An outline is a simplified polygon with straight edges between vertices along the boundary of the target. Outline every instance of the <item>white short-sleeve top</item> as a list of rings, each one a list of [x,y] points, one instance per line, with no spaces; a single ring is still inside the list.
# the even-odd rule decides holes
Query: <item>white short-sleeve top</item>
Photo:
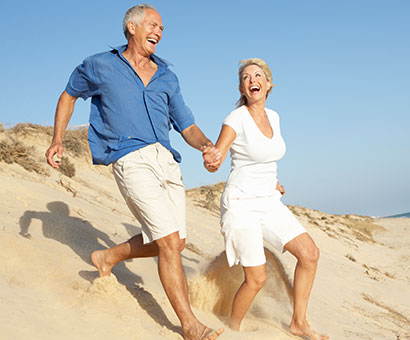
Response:
[[[230,149],[231,161],[231,171],[227,181],[226,186],[235,186],[249,196],[264,196],[274,194],[277,182],[277,166],[276,161],[282,158],[286,151],[286,146],[280,132],[279,116],[275,111],[265,108],[265,111],[272,128],[273,134],[272,138],[266,137],[258,127],[249,112],[246,106],[241,106],[230,113],[225,119],[223,125],[229,125],[236,133],[236,137]]]

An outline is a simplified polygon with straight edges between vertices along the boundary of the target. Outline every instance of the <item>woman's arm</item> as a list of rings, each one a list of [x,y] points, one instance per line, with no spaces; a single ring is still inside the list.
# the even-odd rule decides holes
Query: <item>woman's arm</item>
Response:
[[[205,159],[204,164],[205,168],[210,172],[214,172],[217,171],[222,164],[226,157],[230,148],[236,137],[236,133],[233,128],[228,125],[223,125],[220,134],[216,143],[215,146],[220,152],[221,154],[221,158],[219,164],[216,165],[207,161],[207,159]]]

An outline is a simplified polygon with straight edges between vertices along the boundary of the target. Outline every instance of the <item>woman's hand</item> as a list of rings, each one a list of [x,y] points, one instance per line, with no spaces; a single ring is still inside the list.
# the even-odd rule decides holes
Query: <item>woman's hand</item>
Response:
[[[202,148],[202,154],[204,161],[204,166],[209,172],[213,172],[217,171],[221,164],[221,159],[222,157],[220,152],[215,146],[211,145],[207,145]]]
[[[204,162],[204,166],[209,172],[213,172],[217,171],[222,164],[225,159],[230,148],[236,137],[236,133],[233,128],[227,125],[223,125],[219,136],[215,146],[210,143],[202,147],[203,156]]]
[[[282,197],[285,193],[285,189],[284,186],[282,186],[279,182],[279,180],[276,185],[276,190],[278,190],[282,195]]]

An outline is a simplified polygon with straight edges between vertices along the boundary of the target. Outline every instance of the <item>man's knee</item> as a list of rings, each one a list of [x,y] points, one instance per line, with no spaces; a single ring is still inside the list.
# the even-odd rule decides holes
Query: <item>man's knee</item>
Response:
[[[181,240],[178,232],[175,232],[171,234],[164,237],[160,239],[156,240],[160,253],[170,253],[174,254],[178,253],[179,254],[184,248],[185,244],[185,240]]]
[[[179,250],[181,253],[184,249],[186,244],[186,239],[180,239],[180,245]]]

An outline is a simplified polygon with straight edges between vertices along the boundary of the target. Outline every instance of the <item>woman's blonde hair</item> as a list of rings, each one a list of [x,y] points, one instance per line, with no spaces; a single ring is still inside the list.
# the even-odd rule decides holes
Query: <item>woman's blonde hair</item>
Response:
[[[268,90],[266,95],[266,99],[267,98],[271,91],[273,86],[272,81],[272,74],[270,69],[264,60],[257,58],[251,58],[249,59],[241,60],[239,64],[240,64],[239,71],[238,70],[239,80],[239,88],[243,87],[242,86],[242,76],[243,72],[246,67],[251,65],[255,65],[261,68],[263,71],[268,82],[271,86]],[[239,107],[247,104],[247,100],[245,96],[241,94],[240,98],[239,99],[236,104],[238,108]]]

